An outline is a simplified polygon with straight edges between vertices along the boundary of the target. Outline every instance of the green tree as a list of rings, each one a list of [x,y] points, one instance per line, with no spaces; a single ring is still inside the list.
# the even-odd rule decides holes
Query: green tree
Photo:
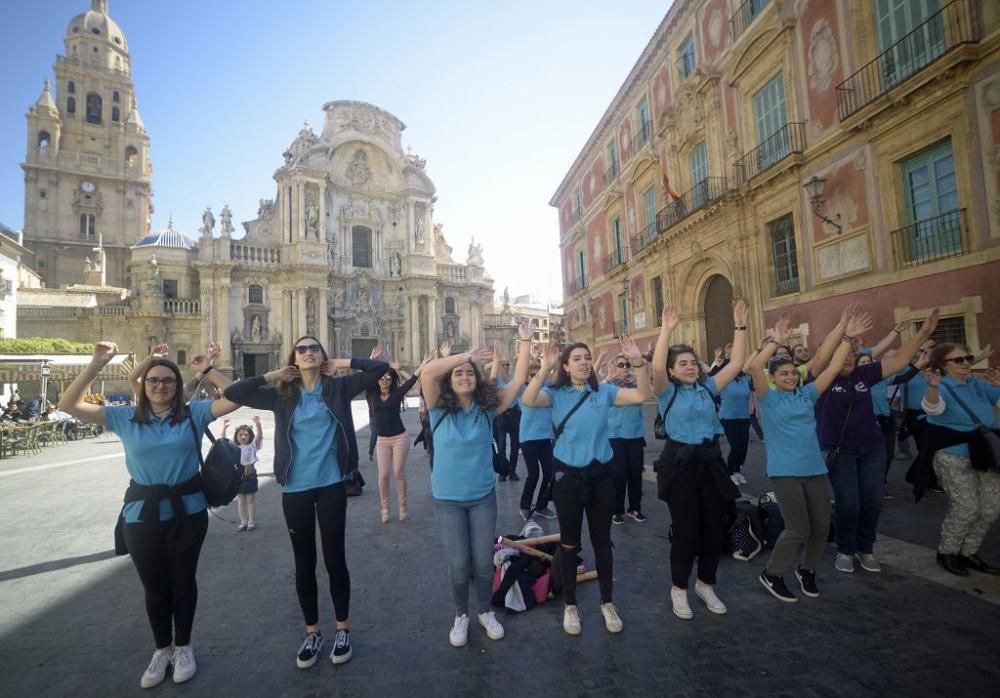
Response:
[[[34,337],[30,338],[0,339],[0,354],[89,354],[93,352],[94,344],[90,343],[75,342],[58,338],[43,338]]]

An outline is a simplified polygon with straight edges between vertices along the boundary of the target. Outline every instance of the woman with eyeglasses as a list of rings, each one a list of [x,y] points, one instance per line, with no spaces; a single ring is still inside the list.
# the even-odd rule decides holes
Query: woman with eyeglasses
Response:
[[[227,400],[196,401],[185,407],[181,374],[176,364],[166,358],[166,348],[157,356],[146,359],[144,370],[136,376],[137,398],[136,406],[99,406],[84,401],[91,384],[117,352],[117,346],[110,341],[97,342],[90,363],[63,393],[58,408],[81,420],[103,426],[121,438],[130,481],[121,515],[124,541],[143,586],[147,616],[153,632],[156,649],[139,685],[146,689],[162,683],[170,666],[175,684],[190,680],[198,669],[190,642],[197,599],[196,574],[200,551],[208,529],[207,502],[201,486],[200,465],[201,436],[210,422],[235,410],[239,406]],[[218,388],[231,383],[201,355],[190,363]]]
[[[614,455],[610,445],[608,424],[611,410],[617,405],[640,405],[651,396],[646,366],[639,349],[631,339],[621,337],[621,349],[637,372],[636,388],[622,388],[612,383],[598,383],[589,347],[582,343],[572,343],[561,350],[558,344],[551,342],[545,348],[540,369],[521,397],[525,405],[538,408],[552,407],[552,425],[564,424],[562,433],[555,434],[554,456],[555,464],[553,495],[560,528],[560,571],[564,595],[563,629],[567,634],[578,635],[583,631],[576,596],[576,554],[580,547],[583,518],[586,514],[596,564],[600,593],[600,609],[607,630],[612,633],[622,632],[624,626],[613,602],[613,559],[610,533],[615,497],[612,460]],[[555,370],[557,376],[551,386],[544,386],[544,377]]]
[[[504,638],[504,629],[491,609],[493,568],[493,545],[496,539],[497,506],[493,465],[493,426],[497,417],[514,403],[527,376],[532,330],[527,320],[519,328],[519,350],[514,379],[501,391],[481,373],[480,366],[494,357],[492,349],[482,348],[433,360],[424,366],[421,375],[421,384],[432,424],[434,464],[431,476],[431,486],[437,523],[449,572],[455,616],[449,636],[449,643],[456,648],[466,645],[468,639],[470,574],[474,578],[477,600],[478,622],[492,641]]]
[[[722,460],[719,438],[724,432],[717,416],[714,399],[741,371],[747,355],[746,328],[749,309],[740,299],[733,308],[734,335],[730,363],[713,377],[708,377],[693,348],[687,345],[670,345],[670,335],[680,321],[673,304],[664,308],[653,360],[653,388],[668,439],[656,464],[659,497],[666,500],[670,511],[673,534],[670,553],[672,584],[670,595],[674,615],[685,620],[693,617],[687,591],[695,558],[699,561],[695,593],[713,614],[726,614],[728,609],[715,593],[716,575],[724,537],[727,503],[740,496]]]
[[[294,553],[296,589],[307,632],[295,660],[300,670],[314,666],[324,643],[319,623],[318,594],[316,575],[316,526],[318,522],[325,566],[336,617],[336,637],[330,661],[339,665],[352,657],[349,623],[350,579],[345,555],[346,496],[345,481],[353,477],[358,467],[358,452],[350,400],[365,389],[372,389],[389,367],[385,362],[371,359],[330,359],[317,338],[307,335],[296,340],[284,366],[261,376],[250,377],[226,387],[225,397],[239,404],[275,413],[275,440],[274,475],[282,489],[282,507]],[[332,377],[341,370],[357,371],[344,376]]]
[[[992,459],[977,423],[996,432],[998,425],[995,407],[1000,405],[1000,388],[971,376],[974,357],[963,344],[941,343],[934,347],[925,374],[928,384],[922,404],[932,433],[928,438],[928,450],[933,451],[933,469],[949,500],[948,509],[942,524],[937,563],[952,574],[967,576],[970,569],[993,575],[1000,575],[1000,567],[988,563],[978,554],[982,541],[1000,513],[1000,464]]]
[[[373,419],[370,428],[376,431],[378,439],[376,445],[381,523],[388,523],[390,516],[390,475],[395,479],[398,502],[398,514],[400,522],[408,519],[407,498],[407,485],[405,475],[405,464],[409,449],[409,438],[400,416],[401,406],[407,394],[417,382],[422,367],[433,358],[434,353],[428,353],[420,367],[400,385],[400,375],[405,373],[397,362],[390,362],[388,370],[378,378],[377,385],[366,390],[366,397]]]
[[[648,519],[642,511],[642,477],[644,465],[645,429],[641,403],[612,407],[608,420],[608,435],[613,454],[613,461],[615,485],[615,505],[611,523],[618,525],[624,524],[626,493],[628,497],[628,518],[643,524]],[[622,352],[613,358],[611,365],[613,370],[604,382],[612,383],[620,388],[633,389],[637,388],[637,378],[631,371],[632,365],[629,357]]]

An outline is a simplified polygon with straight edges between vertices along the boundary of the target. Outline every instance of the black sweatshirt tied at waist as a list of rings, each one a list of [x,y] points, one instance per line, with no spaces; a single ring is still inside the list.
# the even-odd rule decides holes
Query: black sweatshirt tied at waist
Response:
[[[181,522],[186,516],[186,511],[183,504],[182,495],[194,494],[203,491],[202,478],[200,472],[190,479],[175,486],[167,485],[141,485],[131,480],[125,494],[124,505],[137,501],[144,501],[139,517],[142,522],[161,522],[159,501],[165,499],[170,501],[174,516]]]
[[[704,440],[699,444],[689,444],[668,439],[663,450],[654,465],[654,470],[657,474],[659,498],[666,501],[666,494],[674,477],[683,469],[695,468],[710,475],[717,491],[724,500],[732,501],[740,497],[740,492],[729,476],[723,459],[720,445],[717,438]]]
[[[554,459],[555,472],[554,477],[554,482],[558,482],[567,476],[578,478],[580,482],[578,499],[581,504],[586,505],[590,503],[594,487],[602,481],[612,479],[613,471],[611,462],[603,463],[595,459],[585,467],[575,467],[567,464],[557,459]]]

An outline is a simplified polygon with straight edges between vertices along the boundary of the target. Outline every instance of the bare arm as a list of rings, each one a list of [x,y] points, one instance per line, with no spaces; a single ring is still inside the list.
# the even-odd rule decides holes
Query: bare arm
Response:
[[[141,378],[153,360],[167,357],[169,350],[167,343],[160,343],[154,347],[150,355],[145,358],[135,366],[128,376],[128,382],[135,398],[137,399],[142,389],[142,383]]]
[[[117,354],[117,346],[113,342],[101,341],[96,344],[91,361],[63,393],[58,403],[58,409],[62,410],[81,420],[100,425],[106,425],[106,412],[104,406],[87,403],[83,399],[91,384],[103,368]]]
[[[721,391],[725,386],[739,375],[746,360],[747,350],[747,324],[749,312],[746,302],[741,299],[734,305],[733,316],[735,327],[730,362],[715,375],[716,390]]]
[[[937,325],[940,311],[936,308],[928,317],[916,334],[904,343],[893,356],[887,358],[881,362],[882,368],[882,377],[887,378],[905,367],[912,359],[920,347],[933,333]]]
[[[811,359],[807,363],[807,372],[815,376],[825,368],[845,331],[848,317],[857,311],[857,306],[852,304],[847,306],[843,312],[839,321],[825,338]]]
[[[668,378],[666,365],[669,349],[671,332],[676,328],[679,321],[675,307],[671,303],[663,309],[661,320],[661,329],[654,348],[652,363],[652,389],[657,396],[666,390]]]
[[[421,386],[425,402],[429,410],[437,407],[440,396],[440,380],[454,369],[467,362],[474,362],[483,363],[491,359],[493,355],[492,349],[481,347],[474,350],[460,354],[448,355],[442,358],[432,360],[423,366],[420,377]]]
[[[890,348],[895,341],[909,325],[909,320],[896,324],[889,334],[877,343],[872,349],[872,359],[877,360]]]
[[[513,376],[504,387],[501,393],[501,401],[497,409],[498,414],[507,410],[517,399],[520,392],[526,381],[530,363],[531,339],[534,332],[526,318],[519,328],[518,353]],[[499,359],[495,358],[494,363]]]
[[[829,364],[815,379],[817,391],[821,394],[831,385],[840,372],[848,356],[853,350],[853,338],[868,331],[872,327],[871,317],[866,313],[860,313],[849,316],[845,328],[845,335],[841,337],[840,343],[837,347]]]
[[[521,397],[523,404],[529,407],[550,407],[551,403],[548,394],[542,391],[545,378],[558,367],[561,350],[556,342],[550,341],[544,348],[541,359],[541,365],[539,370],[527,386],[524,393]]]
[[[223,426],[220,438],[228,438],[228,431],[230,424],[230,420],[227,419],[223,421]]]
[[[254,416],[253,420],[255,427],[256,434],[255,443],[255,448],[259,450],[262,446],[263,440],[263,434],[261,420],[259,416]]]
[[[764,369],[780,345],[788,341],[790,322],[787,313],[782,313],[770,335],[764,342],[763,346],[755,353],[748,362],[749,366],[749,372],[752,378],[755,393],[759,399],[766,394],[770,388]]]
[[[621,344],[622,352],[628,356],[632,365],[636,370],[636,379],[637,387],[633,389],[621,389],[617,392],[614,404],[619,406],[641,404],[652,397],[650,382],[647,362],[642,358],[642,353],[634,341],[627,337],[621,337]]]

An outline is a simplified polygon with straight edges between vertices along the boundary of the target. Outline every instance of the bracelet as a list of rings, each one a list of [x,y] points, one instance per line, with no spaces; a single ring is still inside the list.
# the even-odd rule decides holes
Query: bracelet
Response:
[[[858,342],[857,338],[851,336],[846,334],[844,334],[841,339],[841,341],[845,341],[848,342],[853,345],[857,343]]]
[[[529,342],[529,343],[533,340],[529,338],[528,339],[524,338],[520,338],[516,341],[521,342]]]
[[[633,368],[640,368],[645,366],[647,362],[643,361],[643,363],[639,364],[632,363],[631,366]]]
[[[745,331],[747,330],[747,326],[743,325],[745,326],[735,326],[734,329],[736,331]]]
[[[770,336],[767,340],[767,343],[772,343],[776,345],[777,346],[781,346],[779,342]]]

